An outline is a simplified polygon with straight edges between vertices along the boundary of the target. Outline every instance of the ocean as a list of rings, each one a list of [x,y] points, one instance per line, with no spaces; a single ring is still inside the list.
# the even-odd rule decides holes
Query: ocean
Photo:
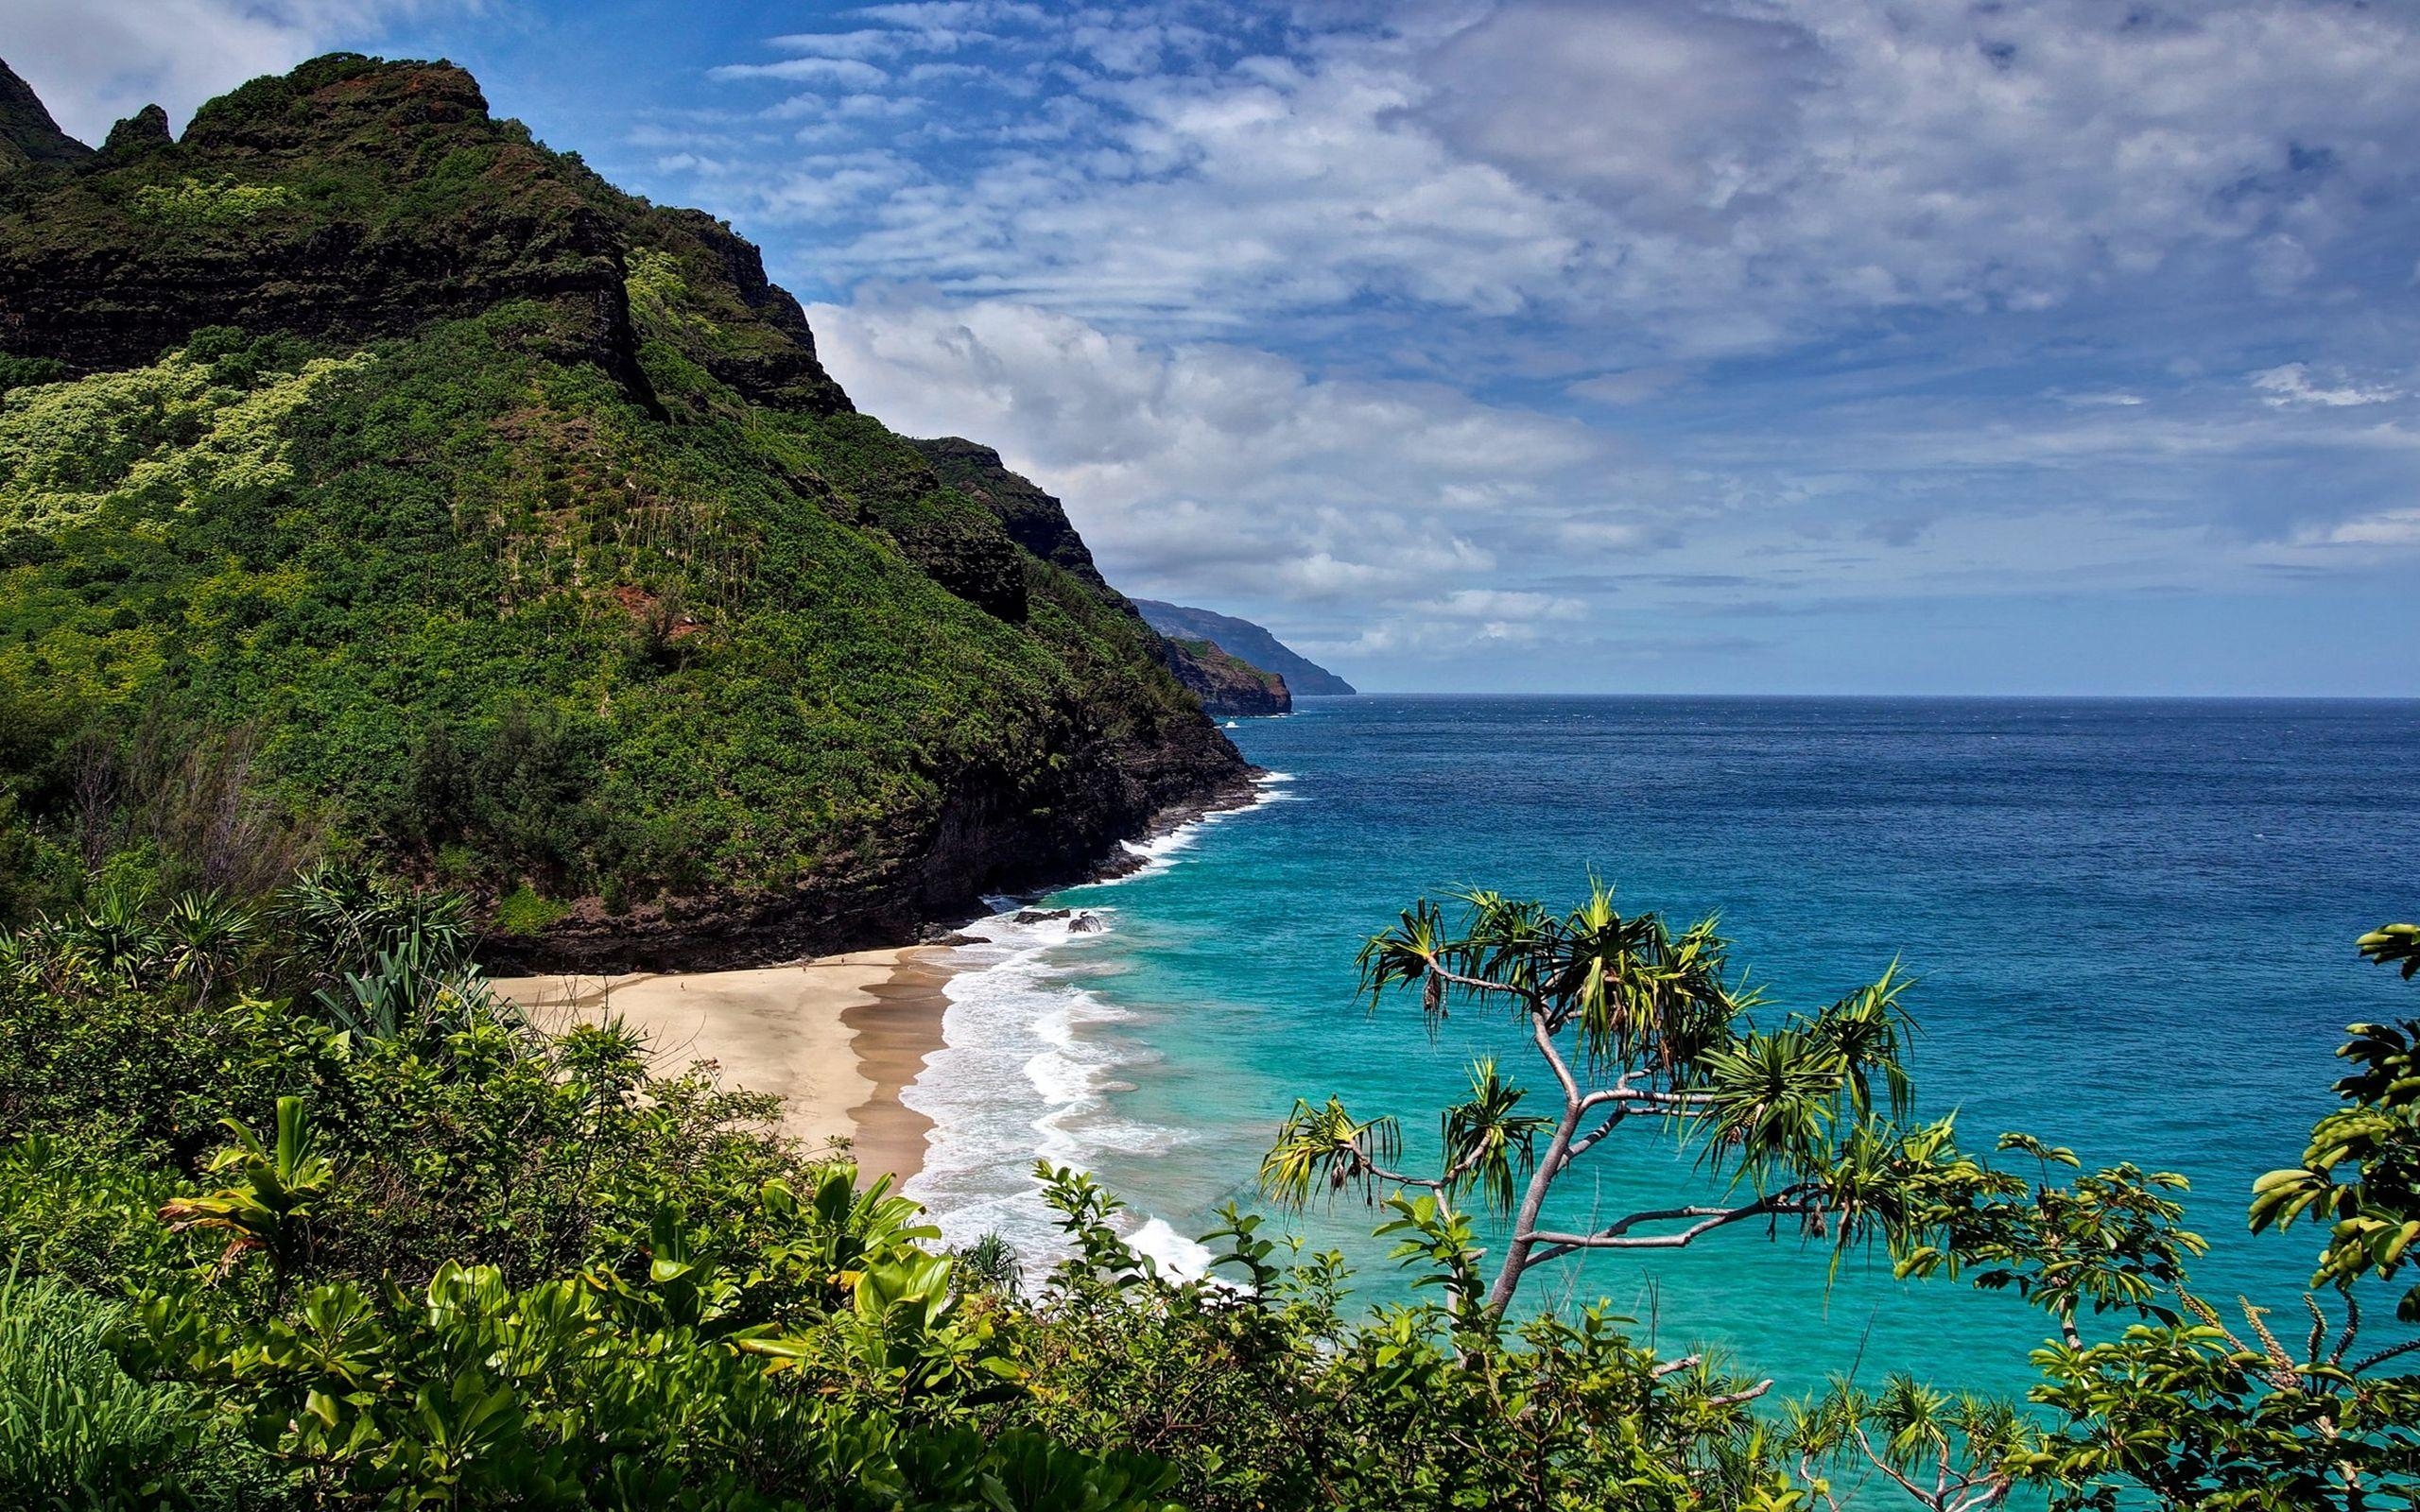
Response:
[[[1567,905],[1599,874],[1628,909],[1716,914],[1777,1013],[1819,1006],[1897,961],[1917,975],[1919,1113],[1953,1110],[1970,1145],[2016,1128],[2074,1148],[2089,1165],[2127,1160],[2190,1177],[2189,1220],[2213,1245],[2195,1270],[2196,1289],[2230,1309],[2239,1294],[2298,1318],[2315,1238],[2249,1235],[2243,1213],[2253,1177],[2295,1160],[2329,1095],[2344,1024],[2420,1012],[2420,990],[2357,959],[2354,937],[2385,920],[2420,916],[2420,703],[2384,702],[1368,696],[1304,701],[1292,717],[1244,722],[1230,734],[1270,775],[1258,804],[1159,840],[1140,872],[1042,901],[1092,914],[1103,930],[989,919],[952,984],[942,1048],[905,1095],[937,1123],[925,1172],[908,1185],[957,1243],[994,1229],[1040,1256],[1052,1237],[1029,1173],[1036,1158],[1087,1168],[1130,1205],[1134,1241],[1172,1266],[1199,1265],[1220,1203],[1253,1204],[1254,1165],[1296,1095],[1400,1115],[1415,1160],[1480,1052],[1534,1087],[1548,1080],[1504,1022],[1459,1012],[1432,1040],[1413,999],[1356,1000],[1354,953],[1415,898],[1471,884]],[[1706,1347],[1793,1393],[1839,1373],[1906,1369],[1947,1384],[2021,1395],[2047,1321],[2017,1299],[1946,1281],[1895,1283],[1886,1263],[1739,1225],[1678,1252],[1596,1256],[1530,1276],[1521,1305],[1569,1308],[1602,1297],[1668,1352]],[[1666,1133],[1646,1127],[1573,1171],[1557,1210],[1577,1221],[1719,1190]],[[1357,1262],[1360,1303],[1410,1296],[1351,1197],[1287,1225]]]

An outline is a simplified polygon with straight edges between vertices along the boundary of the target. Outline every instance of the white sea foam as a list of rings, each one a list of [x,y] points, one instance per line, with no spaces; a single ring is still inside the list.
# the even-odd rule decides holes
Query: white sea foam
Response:
[[[1160,1057],[1118,1038],[1113,1028],[1134,1015],[1080,984],[1083,954],[1117,927],[1114,908],[1084,908],[1104,929],[1074,932],[1063,918],[1018,923],[1015,899],[986,899],[999,911],[962,931],[980,942],[953,948],[958,971],[944,987],[943,1043],[902,1094],[903,1102],[934,1122],[922,1168],[903,1191],[925,1206],[948,1244],[962,1245],[995,1230],[1037,1266],[1065,1252],[1032,1170],[1037,1160],[1085,1170],[1102,1154],[1157,1154],[1186,1143],[1186,1132],[1116,1116],[1111,1101]],[[1129,876],[1153,875],[1174,866],[1210,826],[1282,798],[1286,773],[1260,778],[1254,803],[1204,816],[1132,848],[1146,864]],[[1156,1217],[1134,1214],[1128,1241],[1171,1274],[1202,1275],[1210,1254]]]
[[[1178,1280],[1195,1280],[1208,1275],[1214,1253],[1199,1242],[1179,1233],[1165,1221],[1155,1217],[1146,1221],[1127,1239],[1132,1249],[1155,1261],[1161,1273]]]
[[[1204,832],[1213,826],[1272,802],[1289,800],[1293,797],[1282,789],[1293,781],[1291,773],[1265,772],[1253,780],[1255,794],[1251,801],[1234,808],[1206,813],[1163,834],[1141,841],[1125,841],[1120,843],[1129,853],[1140,859],[1141,865],[1121,876],[1103,880],[1100,885],[1163,874],[1177,863],[1175,858],[1197,844]]]

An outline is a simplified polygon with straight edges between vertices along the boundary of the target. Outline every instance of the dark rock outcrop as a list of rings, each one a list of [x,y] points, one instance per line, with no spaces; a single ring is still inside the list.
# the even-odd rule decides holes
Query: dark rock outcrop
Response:
[[[910,440],[942,481],[986,507],[1001,521],[1011,538],[1027,552],[1059,567],[1108,596],[1125,604],[1101,576],[1090,551],[1067,517],[1060,501],[1022,475],[1007,469],[995,449],[955,437]]]
[[[1290,713],[1292,704],[1286,679],[1230,654],[1211,641],[1184,638],[1167,638],[1169,665],[1181,682],[1197,696],[1207,713],[1221,717],[1234,715],[1267,716]]]
[[[662,211],[616,193],[573,157],[546,151],[516,122],[495,120],[472,76],[447,63],[395,63],[332,54],[284,76],[259,78],[200,108],[180,141],[165,143],[165,117],[136,116],[69,186],[29,185],[0,191],[0,349],[60,360],[78,373],[144,366],[206,325],[275,330],[355,344],[519,300],[543,305],[549,317],[532,337],[605,367],[636,391],[645,391],[625,289],[629,248],[639,240],[720,272],[719,341],[698,354],[702,368],[759,404],[820,414],[848,408],[846,398],[821,369],[798,301],[767,283],[757,252],[701,213]]]
[[[122,119],[113,125],[100,150],[104,162],[122,162],[173,147],[175,144],[164,110],[155,103],[146,105],[132,116]]]
[[[1213,641],[1230,654],[1258,668],[1279,674],[1294,696],[1353,696],[1357,691],[1349,682],[1296,653],[1257,624],[1210,610],[1137,598],[1133,607],[1152,627],[1167,637]]]

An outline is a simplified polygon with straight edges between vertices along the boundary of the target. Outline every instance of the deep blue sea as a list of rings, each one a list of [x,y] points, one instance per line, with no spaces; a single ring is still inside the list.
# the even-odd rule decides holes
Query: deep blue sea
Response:
[[[1055,896],[1109,924],[1096,935],[993,919],[953,987],[943,1049],[908,1097],[937,1120],[926,1173],[909,1187],[959,1240],[994,1228],[1038,1249],[1047,1239],[1028,1172],[1037,1155],[1087,1166],[1132,1205],[1140,1240],[1180,1263],[1220,1202],[1252,1202],[1254,1164],[1295,1096],[1340,1095],[1362,1117],[1392,1110],[1421,1147],[1478,1052],[1542,1087],[1547,1079],[1502,1022],[1460,1013],[1432,1042],[1409,997],[1369,1010],[1354,997],[1357,945],[1415,898],[1468,884],[1569,903],[1596,870],[1628,906],[1686,919],[1716,911],[1776,1012],[1824,1004],[1899,959],[1915,974],[1921,1112],[1954,1110],[1969,1143],[2025,1128],[2099,1163],[2128,1159],[2191,1177],[2190,1219],[2212,1242],[2197,1288],[2222,1302],[2241,1292],[2298,1317],[2314,1242],[2245,1232],[2248,1182],[2295,1159],[2329,1095],[2343,1024],[2420,1011],[2420,990],[2356,958],[2354,937],[2385,920],[2420,916],[2420,703],[1373,696],[1305,701],[1291,718],[1242,722],[1230,734],[1273,779],[1264,803],[1163,842],[1143,874]],[[1946,1282],[1893,1283],[1885,1264],[1854,1259],[1831,1275],[1827,1252],[1743,1224],[1680,1252],[1597,1257],[1530,1280],[1525,1306],[1610,1300],[1668,1350],[1710,1345],[1796,1392],[1837,1371],[1905,1368],[1948,1383],[2021,1394],[2045,1320],[2017,1300]],[[1714,1190],[1666,1135],[1643,1128],[1566,1177],[1564,1215],[1577,1221]],[[1409,1295],[1350,1200],[1295,1226],[1359,1261],[1364,1301]]]

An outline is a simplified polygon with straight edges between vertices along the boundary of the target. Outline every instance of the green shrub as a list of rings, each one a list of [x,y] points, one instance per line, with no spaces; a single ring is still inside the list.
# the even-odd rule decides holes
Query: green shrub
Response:
[[[498,929],[508,935],[526,936],[537,935],[569,912],[569,905],[544,899],[526,883],[496,903],[495,921]]]
[[[136,190],[130,204],[137,217],[182,228],[241,224],[272,210],[295,204],[296,198],[291,190],[278,184],[246,184],[225,177],[207,183],[188,177],[172,185],[146,185]]]

